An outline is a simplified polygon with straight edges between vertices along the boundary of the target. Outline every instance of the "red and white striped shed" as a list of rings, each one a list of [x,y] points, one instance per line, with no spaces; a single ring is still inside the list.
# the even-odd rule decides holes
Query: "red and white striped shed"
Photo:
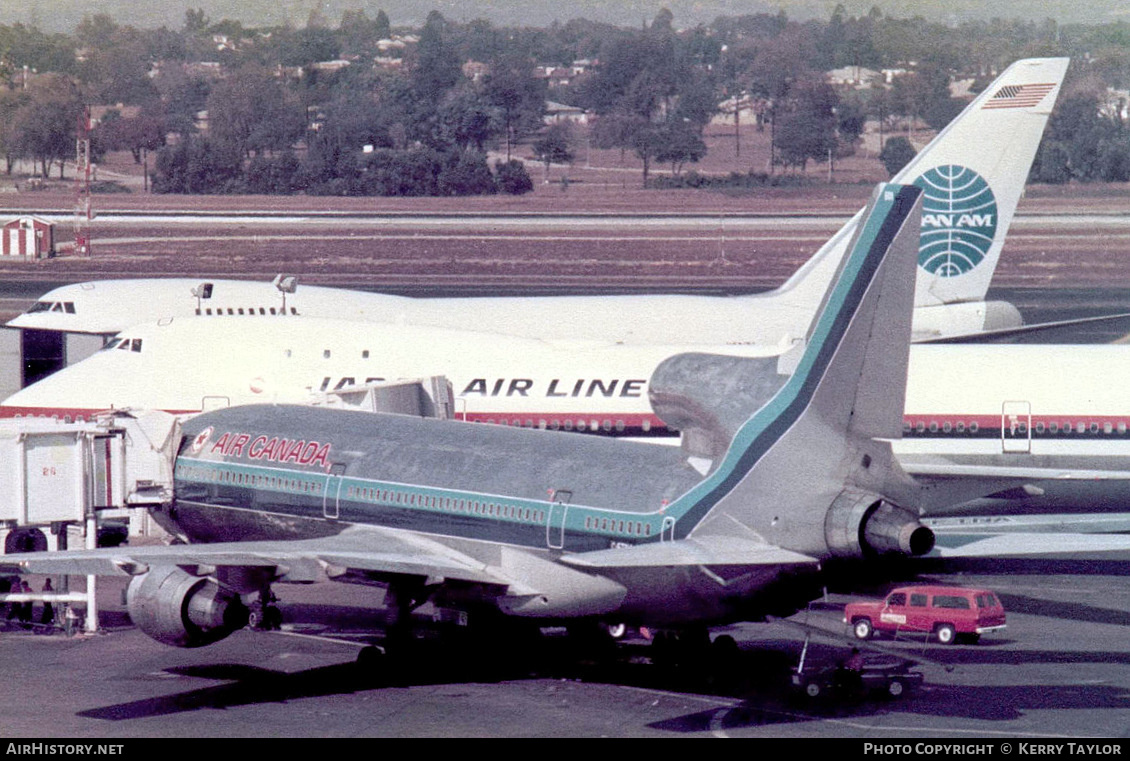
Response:
[[[54,225],[46,220],[33,216],[23,216],[4,224],[0,246],[0,252],[4,256],[21,256],[35,258],[45,258],[54,254]]]

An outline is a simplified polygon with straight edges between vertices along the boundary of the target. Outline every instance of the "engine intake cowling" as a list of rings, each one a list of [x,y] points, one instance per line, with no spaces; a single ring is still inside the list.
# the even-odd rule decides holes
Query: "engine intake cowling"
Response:
[[[190,648],[213,644],[246,625],[248,621],[248,610],[237,594],[223,588],[208,578],[194,576],[175,566],[154,568],[145,574],[132,579],[127,590],[127,607],[133,622],[147,635],[158,641],[171,646]]]
[[[928,553],[934,546],[934,534],[910,512],[887,501],[877,494],[849,489],[840,493],[830,507],[825,520],[825,538],[832,554],[841,557],[864,557],[888,554],[919,556]]]

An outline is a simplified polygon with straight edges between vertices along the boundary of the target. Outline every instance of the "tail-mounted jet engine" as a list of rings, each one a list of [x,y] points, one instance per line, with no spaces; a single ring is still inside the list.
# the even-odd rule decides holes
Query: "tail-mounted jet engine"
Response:
[[[908,511],[888,502],[877,494],[849,489],[841,492],[833,502],[825,518],[825,538],[832,554],[841,557],[860,557],[893,554],[912,556],[924,555],[933,549],[935,540],[933,532]]]
[[[248,611],[237,594],[204,577],[193,576],[177,566],[154,567],[151,571],[131,579],[127,592],[127,607],[133,622],[147,635],[164,644],[186,648],[199,647],[213,644],[246,625],[248,621]]]

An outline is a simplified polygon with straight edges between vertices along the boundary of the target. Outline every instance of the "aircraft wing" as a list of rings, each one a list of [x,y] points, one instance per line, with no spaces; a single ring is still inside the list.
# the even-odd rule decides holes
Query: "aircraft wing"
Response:
[[[812,565],[819,563],[817,559],[757,540],[722,536],[711,536],[581,553],[563,556],[561,562],[577,567],[593,570],[636,567],[710,566],[733,565],[743,566],[788,565]]]
[[[1014,489],[1051,482],[1125,482],[1130,486],[1130,470],[1094,468],[1039,467],[1005,464],[977,464],[957,463],[940,456],[899,455],[899,465],[921,485],[916,506],[922,514],[937,517],[947,514],[949,509],[969,501]]]
[[[943,459],[926,459],[900,458],[899,462],[905,472],[917,478],[936,479],[980,479],[986,481],[1002,481],[1101,480],[1130,480],[1130,471],[1109,469],[1057,467],[1038,467],[1003,465],[954,463]]]
[[[30,553],[0,558],[0,568],[25,573],[91,575],[135,575],[146,572],[152,565],[172,565],[202,568],[222,566],[257,567],[275,567],[283,581],[312,581],[335,576],[351,570],[398,575],[411,575],[508,586],[513,582],[498,571],[444,544],[411,532],[367,527],[361,530],[350,528],[335,535],[313,539],[286,541],[280,540],[106,548],[94,550]]]

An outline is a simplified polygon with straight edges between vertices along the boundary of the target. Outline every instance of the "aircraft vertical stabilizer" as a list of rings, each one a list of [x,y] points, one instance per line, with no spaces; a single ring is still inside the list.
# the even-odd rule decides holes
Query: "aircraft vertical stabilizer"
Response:
[[[924,308],[970,302],[983,302],[1048,118],[1055,103],[1070,60],[1063,58],[1038,58],[1016,61],[980,94],[905,167],[893,177],[891,182],[916,185],[924,189],[922,232],[916,255],[918,266],[914,305],[922,312]],[[857,215],[778,290],[795,307],[816,306],[862,215]],[[1003,327],[1018,316],[1009,304],[978,304],[980,329]],[[955,318],[954,310],[936,316],[916,315],[915,335],[927,332]]]
[[[884,498],[898,499],[909,484],[892,460],[889,442],[874,439],[899,435],[909,349],[911,310],[908,282],[912,279],[922,191],[914,186],[883,185],[863,217],[849,252],[812,328],[810,340],[794,372],[779,392],[739,428],[730,447],[713,472],[667,511],[677,513],[683,502],[695,536],[732,533],[736,523],[776,546],[816,555],[858,553],[865,522],[871,523],[877,511],[893,511],[894,536],[875,536],[880,545],[889,539],[905,551],[925,551],[910,545],[927,539],[914,517],[886,502]],[[883,534],[878,522],[871,526]]]

